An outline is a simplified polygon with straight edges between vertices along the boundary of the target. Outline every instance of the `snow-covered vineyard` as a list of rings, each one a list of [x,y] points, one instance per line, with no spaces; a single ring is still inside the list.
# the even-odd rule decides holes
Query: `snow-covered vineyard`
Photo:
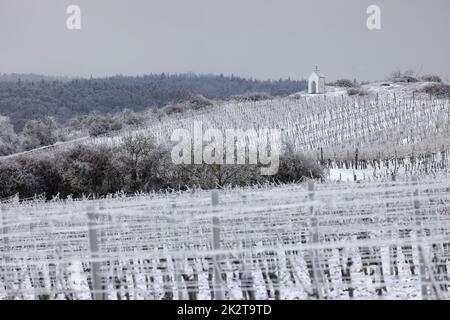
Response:
[[[322,183],[226,190],[215,192],[200,191],[180,193],[144,195],[129,198],[118,196],[100,200],[9,203],[1,206],[1,259],[0,298],[19,299],[267,299],[367,299],[371,298],[406,299],[448,299],[450,251],[450,180],[448,174],[414,180],[361,182],[357,183]]]
[[[375,97],[352,97],[344,96],[334,97],[330,96],[316,97],[285,98],[255,102],[231,103],[202,112],[196,112],[191,115],[172,116],[159,123],[151,123],[147,129],[135,133],[151,134],[160,142],[168,141],[173,131],[180,128],[191,129],[194,122],[202,122],[206,128],[237,128],[244,129],[267,128],[281,128],[283,143],[293,146],[296,150],[313,153],[319,160],[319,150],[322,149],[325,159],[338,160],[353,159],[353,154],[358,147],[360,159],[388,159],[395,156],[405,157],[450,150],[450,144],[447,138],[450,131],[450,101],[446,99],[431,99],[421,96],[398,96],[394,93],[381,93]],[[120,143],[120,138],[95,139],[89,143]]]
[[[385,161],[395,158],[404,159],[409,158],[433,156],[450,152],[450,143],[448,137],[450,133],[450,100],[430,98],[423,95],[408,93],[383,91],[374,96],[355,97],[346,96],[291,97],[253,102],[233,102],[215,106],[208,110],[194,111],[170,115],[158,120],[152,119],[148,122],[146,128],[114,135],[92,138],[86,137],[6,157],[5,159],[25,155],[41,153],[69,148],[80,143],[91,145],[114,145],[123,144],[123,135],[136,134],[152,136],[160,143],[168,143],[174,130],[183,128],[192,129],[194,122],[202,122],[205,128],[225,129],[230,128],[248,129],[271,128],[282,129],[282,143],[292,146],[296,150],[308,153],[318,160],[322,157],[326,160],[335,161],[342,161],[354,159],[354,154],[357,149],[361,160],[376,160]]]

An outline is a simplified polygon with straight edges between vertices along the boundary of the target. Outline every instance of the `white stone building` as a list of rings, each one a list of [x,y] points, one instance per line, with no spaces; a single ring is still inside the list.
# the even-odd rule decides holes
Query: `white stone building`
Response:
[[[310,76],[308,82],[308,93],[311,94],[322,94],[326,93],[325,82],[325,76],[321,73],[320,72],[317,66]]]

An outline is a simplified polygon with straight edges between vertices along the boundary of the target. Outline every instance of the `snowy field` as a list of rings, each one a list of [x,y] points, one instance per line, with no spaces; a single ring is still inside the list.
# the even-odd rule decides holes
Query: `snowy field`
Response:
[[[146,129],[138,130],[134,134],[152,135],[159,143],[167,143],[173,131],[181,128],[192,129],[194,122],[202,122],[205,128],[227,129],[232,128],[246,129],[273,128],[282,129],[282,143],[292,146],[296,150],[308,153],[318,160],[321,147],[326,159],[339,160],[351,157],[358,147],[361,159],[387,159],[395,156],[402,157],[450,150],[450,142],[448,138],[450,134],[450,101],[446,99],[430,99],[419,95],[415,97],[397,92],[383,91],[375,95],[360,97],[321,95],[313,97],[291,97],[255,102],[238,103],[234,102],[219,106],[203,111],[165,117],[160,122],[152,121]],[[121,144],[121,136],[87,140],[89,144]]]
[[[212,205],[212,192],[196,191],[127,197],[117,194],[106,199],[86,199],[82,201],[22,202],[12,199],[1,206],[1,248],[0,299],[299,299],[450,299],[447,289],[450,255],[450,101],[411,93],[418,88],[405,85],[393,85],[387,88],[380,84],[365,87],[370,96],[350,97],[340,90],[317,96],[300,95],[257,102],[231,102],[204,110],[152,119],[145,128],[131,133],[152,136],[159,142],[167,143],[173,130],[192,127],[192,123],[201,121],[205,128],[278,128],[282,130],[283,142],[321,162],[326,168],[326,183],[306,184],[219,190],[217,205]],[[67,148],[79,143],[117,145],[128,132],[116,136],[93,138],[87,137],[25,153],[29,155]]]
[[[450,150],[450,101],[446,99],[437,99],[413,92],[419,89],[419,85],[393,84],[387,88],[377,84],[370,84],[365,89],[371,94],[367,96],[349,96],[338,90],[332,91],[324,95],[294,95],[289,97],[255,102],[232,102],[224,103],[199,111],[188,110],[184,113],[165,116],[159,119],[153,118],[148,121],[145,128],[130,132],[123,132],[112,136],[92,138],[87,137],[23,153],[28,154],[40,153],[67,148],[79,143],[94,145],[104,144],[113,145],[121,144],[124,135],[137,134],[154,137],[159,143],[168,143],[174,130],[183,128],[192,129],[194,122],[202,122],[204,128],[227,129],[233,128],[242,129],[277,128],[282,130],[282,142],[319,160],[321,148],[324,158],[334,161],[352,158],[357,148],[361,159],[389,159],[395,157],[421,156],[429,153],[434,154]],[[3,158],[15,158],[17,154]],[[420,86],[427,85],[421,82]]]
[[[450,180],[448,174],[419,180],[345,182],[335,182],[226,190],[218,191],[218,205],[208,191],[144,195],[128,198],[119,195],[100,200],[9,203],[2,206],[0,298],[33,299],[195,299],[225,298],[230,299],[448,299],[448,271],[450,256]]]

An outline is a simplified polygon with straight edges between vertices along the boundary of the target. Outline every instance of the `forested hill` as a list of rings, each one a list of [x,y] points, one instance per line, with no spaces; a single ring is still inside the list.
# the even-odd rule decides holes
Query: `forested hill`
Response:
[[[55,117],[58,121],[63,122],[78,116],[92,113],[103,114],[112,114],[127,108],[137,112],[149,107],[161,107],[171,103],[181,102],[191,96],[200,94],[210,99],[227,99],[234,96],[252,92],[265,92],[275,96],[286,95],[302,90],[307,86],[305,81],[282,80],[276,81],[259,81],[234,77],[207,75],[169,75],[161,74],[136,77],[115,76],[110,78],[59,80],[43,80],[33,81],[28,74],[23,80],[15,74],[16,81],[0,81],[0,115],[9,117],[16,130],[20,130],[28,120],[51,116]]]
[[[49,81],[70,81],[71,79],[67,77],[59,76],[40,75],[38,74],[20,74],[16,73],[8,74],[4,74],[0,73],[0,82],[8,82],[13,81],[11,82],[20,81],[42,81],[40,80]]]

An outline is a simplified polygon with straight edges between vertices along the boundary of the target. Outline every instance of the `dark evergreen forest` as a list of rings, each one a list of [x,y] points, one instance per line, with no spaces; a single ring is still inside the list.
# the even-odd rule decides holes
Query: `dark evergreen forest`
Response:
[[[0,115],[9,117],[16,131],[20,131],[28,120],[39,119],[47,117],[54,117],[58,122],[63,123],[76,117],[93,113],[101,115],[112,114],[128,109],[139,112],[147,108],[159,108],[170,104],[182,102],[194,95],[202,95],[208,99],[225,100],[242,94],[263,92],[275,96],[284,96],[303,90],[306,86],[306,81],[283,80],[273,81],[261,81],[232,76],[183,74],[179,75],[152,74],[138,77],[118,76],[107,78],[76,79],[56,78],[32,75],[0,75]]]

